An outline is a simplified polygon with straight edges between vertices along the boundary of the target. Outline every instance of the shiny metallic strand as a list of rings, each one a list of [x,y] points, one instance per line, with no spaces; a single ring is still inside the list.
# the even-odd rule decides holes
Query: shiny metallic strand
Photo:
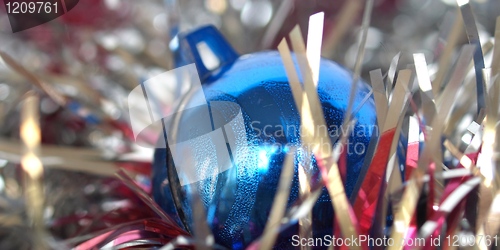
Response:
[[[290,187],[293,179],[295,156],[295,150],[293,150],[287,154],[285,160],[280,178],[278,190],[273,202],[273,206],[271,210],[270,215],[265,227],[262,239],[259,241],[261,242],[257,241],[253,244],[258,244],[258,249],[271,249],[274,244],[279,232],[278,230],[280,225],[286,209],[286,205],[289,195],[290,191]]]
[[[369,41],[361,75],[367,78],[370,70],[377,68],[383,69],[378,77],[390,67],[388,78],[389,83],[386,88],[391,92],[394,81],[400,77],[395,73],[413,60],[408,60],[408,52],[424,54],[432,84],[434,97],[438,97],[446,86],[445,84],[454,74],[450,69],[457,61],[457,48],[467,41],[462,32],[464,25],[460,14],[456,12],[455,18],[448,19],[439,32],[436,28],[437,24],[442,22],[442,15],[447,10],[455,12],[457,5],[446,6],[451,1],[422,1],[404,0],[397,3],[393,12],[374,14],[372,28],[381,33],[382,37],[377,47]],[[115,70],[102,68],[94,61],[86,61],[72,56],[64,55],[64,61],[69,71],[65,74],[70,79],[83,75],[77,78],[93,88],[101,85],[106,87],[98,87],[100,93],[115,104],[121,110],[127,109],[120,102],[122,89],[136,85],[142,70],[151,73],[158,72],[150,69],[150,64],[165,70],[170,63],[168,49],[161,49],[164,45],[153,42],[168,32],[167,28],[161,31],[162,24],[159,19],[153,24],[153,20],[159,12],[140,11],[141,18],[135,21],[131,29],[141,30],[140,34],[132,37],[150,41],[156,50],[139,49],[131,47],[109,48],[95,38],[96,42],[86,47],[97,46],[113,56],[114,64],[109,65],[122,65]],[[101,205],[108,199],[120,199],[110,190],[115,186],[106,184],[105,177],[82,173],[70,172],[75,170],[84,172],[88,169],[98,170],[110,174],[115,171],[109,169],[117,165],[108,161],[102,161],[101,155],[97,154],[101,165],[89,159],[82,159],[78,164],[63,166],[65,169],[48,169],[45,176],[45,183],[47,194],[47,206],[55,208],[52,217],[49,221],[48,227],[58,218],[76,211],[89,211]],[[495,235],[498,230],[496,202],[498,186],[498,143],[491,142],[490,138],[499,138],[494,126],[498,121],[498,93],[500,77],[496,77],[499,63],[499,18],[497,22],[496,42],[491,44],[494,48],[492,64],[488,61],[489,56],[482,40],[485,63],[485,69],[492,68],[489,78],[491,89],[483,91],[491,98],[487,104],[486,119],[484,123],[480,120],[476,121],[485,128],[482,134],[483,145],[481,154],[487,155],[492,172],[490,188],[484,190],[491,193],[491,199],[481,198],[485,203],[487,216],[478,216],[478,226],[483,221],[485,228],[477,232]],[[280,27],[271,29],[265,43],[260,41],[260,35],[265,29],[248,28],[240,19],[241,11],[232,5],[239,1],[226,1],[226,11],[216,16],[213,8],[205,7],[205,0],[190,4],[183,1],[177,6],[183,14],[188,9],[194,7],[192,13],[197,13],[196,18],[178,20],[179,28],[186,29],[204,22],[212,22],[217,24],[237,47],[247,51],[252,51],[263,44],[268,48],[272,48],[273,39],[280,39],[281,34],[286,33],[289,29],[280,33]],[[338,19],[338,26],[325,26],[325,29],[333,27],[333,31],[325,35],[325,47],[328,53],[334,53],[337,61],[350,65],[356,56],[356,27],[360,25],[355,21],[363,4],[359,1],[346,1],[343,8],[349,7],[350,11],[343,11],[341,15],[334,16],[326,15],[327,23],[331,19]],[[475,114],[476,102],[474,86],[468,79],[462,90],[462,94],[455,97],[460,99],[442,135],[453,144],[447,146],[442,154],[444,163],[452,158],[454,162],[472,157],[464,154],[463,148],[470,148],[470,142],[461,142],[466,128],[459,127],[460,123]],[[32,233],[26,225],[26,215],[22,210],[22,201],[10,198],[2,200],[2,218],[5,220],[1,231],[8,241],[2,240],[2,244],[20,244],[18,245],[0,245],[1,249],[15,248],[21,250],[24,244],[29,244]],[[8,51],[11,56],[28,70],[34,73],[44,81],[53,83],[53,79],[37,61],[43,65],[57,57],[42,50],[38,51],[32,44],[25,42],[26,38],[16,40],[17,45],[10,48],[22,47],[24,51],[2,47],[3,51]],[[8,86],[11,95],[6,103],[3,99],[0,107],[2,114],[10,113],[2,127],[5,131],[10,131],[16,126],[8,126],[16,117],[16,107],[19,102],[12,99],[17,92],[24,93],[28,85],[26,80],[9,70],[0,61],[1,82]],[[485,32],[491,33],[494,22],[491,16],[499,5],[494,1],[469,1],[478,24],[476,30],[482,39]],[[312,185],[310,193],[300,198],[298,203],[285,213],[283,225],[293,224],[297,218],[301,218],[310,211],[317,197],[319,188]],[[439,166],[446,170],[435,174],[435,180],[445,177],[449,180],[467,175],[451,175],[460,169],[453,169],[453,164],[446,163],[447,167]],[[291,22],[286,15],[297,15],[290,6],[299,6],[296,1],[287,1],[288,5],[280,3],[287,8],[283,17],[276,19],[280,26]],[[2,168],[6,189],[12,187],[11,182],[19,181],[11,176],[6,178],[6,172],[13,168],[14,159]],[[419,180],[425,183],[430,180],[428,173],[422,173],[422,179],[410,179],[397,189],[397,193]],[[55,235],[66,236],[77,229],[78,225],[55,228]],[[154,3],[136,4],[142,10],[157,9],[163,11],[161,3]],[[2,152],[18,151],[19,145],[8,144],[2,139]],[[402,52],[395,65],[391,65],[390,60],[398,51]],[[108,191],[85,193],[90,190],[87,186]],[[172,243],[189,243],[194,245],[194,240],[177,240]],[[375,95],[381,88],[372,80]],[[76,87],[80,94],[91,93],[80,87]],[[2,22],[0,30],[11,32],[4,27],[6,22]],[[478,159],[477,167],[483,167],[485,163]],[[484,178],[480,184],[483,189],[488,178]],[[142,241],[133,241],[129,244],[146,243],[146,239]],[[331,42],[329,37],[337,37],[340,32],[342,38],[336,38]],[[342,22],[352,29],[340,28]],[[275,9],[281,4],[270,1]],[[421,104],[417,96],[416,106],[421,109]],[[167,5],[171,3],[177,5],[177,1],[164,1]],[[334,44],[335,49],[327,50],[330,43]],[[83,34],[79,39],[93,33],[79,32]],[[71,44],[64,44],[65,49],[73,48]],[[11,34],[1,33],[0,39]],[[396,195],[392,197],[395,203],[399,202]],[[106,31],[111,37],[115,36],[112,31]],[[21,161],[19,152],[17,152],[17,162]],[[54,84],[58,92],[61,84]],[[459,226],[455,231],[460,232],[463,228]],[[472,25],[469,18],[465,25]],[[70,157],[59,156],[66,161]],[[436,37],[442,41],[434,43]],[[368,33],[368,40],[374,38]],[[14,187],[8,192],[15,193]],[[305,24],[304,20],[295,23]],[[349,56],[353,59],[346,63]],[[94,77],[101,77],[96,82]],[[122,153],[113,152],[115,156]],[[79,137],[85,138],[82,132]],[[484,79],[487,87],[488,79]],[[435,116],[443,116],[439,112]],[[67,229],[67,235],[62,232]],[[479,249],[486,249],[484,245]],[[3,39],[2,46],[6,44]],[[427,121],[429,126],[432,121]],[[172,16],[167,14],[168,19]]]
[[[456,0],[460,8],[462,16],[465,26],[466,33],[469,40],[469,44],[475,45],[476,50],[474,54],[474,62],[476,81],[477,98],[478,112],[478,116],[486,107],[486,101],[485,88],[482,71],[485,67],[484,62],[484,57],[479,36],[478,30],[476,26],[475,19],[473,14],[472,9],[468,0]]]
[[[391,236],[396,242],[401,242],[409,226],[410,220],[416,208],[416,203],[421,191],[423,174],[427,171],[429,165],[433,161],[432,157],[439,163],[440,155],[436,154],[437,148],[440,144],[440,134],[446,119],[454,102],[452,98],[458,90],[464,78],[464,68],[467,67],[472,58],[474,47],[470,45],[463,48],[463,49],[452,79],[443,92],[438,103],[438,114],[444,114],[434,118],[432,124],[433,129],[430,137],[430,141],[425,146],[423,154],[420,156],[418,168],[413,171],[410,179],[416,180],[409,184],[404,192],[399,211],[395,215],[395,226],[392,231]],[[391,249],[400,249],[404,246],[398,245],[388,247]]]

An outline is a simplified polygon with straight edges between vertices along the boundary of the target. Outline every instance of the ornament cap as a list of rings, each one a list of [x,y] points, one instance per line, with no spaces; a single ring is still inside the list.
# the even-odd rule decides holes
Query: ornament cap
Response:
[[[206,25],[191,32],[180,35],[179,49],[181,64],[195,63],[201,80],[203,82],[210,82],[217,79],[221,75],[238,59],[239,55],[216,28],[212,25]]]

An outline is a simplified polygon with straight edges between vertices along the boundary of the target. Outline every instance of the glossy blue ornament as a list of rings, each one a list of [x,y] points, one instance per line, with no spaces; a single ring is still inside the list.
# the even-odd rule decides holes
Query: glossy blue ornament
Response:
[[[229,248],[242,249],[262,234],[276,193],[284,157],[291,147],[299,147],[295,163],[295,174],[287,206],[291,206],[299,197],[298,162],[308,157],[300,147],[300,119],[279,53],[275,51],[261,52],[240,56],[236,54],[215,28],[208,26],[179,37],[179,47],[175,58],[180,64],[195,63],[202,81],[204,95],[209,103],[219,101],[235,103],[239,105],[244,122],[244,128],[238,131],[248,139],[247,150],[242,152],[233,152],[231,166],[227,170],[217,174],[203,173],[204,169],[200,169],[202,175],[211,177],[186,185],[181,185],[169,149],[157,149],[154,158],[153,181],[153,194],[156,201],[165,211],[175,218],[181,226],[192,232],[194,223],[191,204],[194,191],[199,194],[207,213],[207,222],[213,233],[217,243]],[[318,93],[332,143],[336,142],[347,105],[352,81],[352,74],[334,62],[322,58],[320,66]],[[357,122],[349,138],[348,153],[348,166],[345,187],[349,196],[356,183],[370,139],[375,129],[376,117],[373,100],[371,98],[360,107],[355,115]],[[334,213],[328,192],[324,189],[313,210],[313,236],[318,237],[332,234]],[[201,42],[205,43],[217,57],[221,66],[213,71],[204,65],[196,45]],[[279,238],[277,244],[278,248],[292,248],[291,236],[297,233],[297,227],[288,230]],[[223,105],[211,107],[213,112],[228,120],[234,116],[235,111]],[[360,80],[354,108],[356,108],[370,91],[368,86]],[[178,112],[178,123],[188,124],[197,115],[192,112]],[[313,177],[318,170],[313,159],[311,166],[304,166]],[[190,102],[189,97],[185,97],[184,102]]]

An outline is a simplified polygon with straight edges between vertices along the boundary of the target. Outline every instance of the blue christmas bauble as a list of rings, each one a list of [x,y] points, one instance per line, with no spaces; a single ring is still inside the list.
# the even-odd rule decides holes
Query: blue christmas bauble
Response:
[[[200,143],[197,150],[204,151],[197,155],[194,181],[185,181],[174,161],[170,147],[157,149],[154,158],[153,181],[153,194],[156,201],[165,211],[177,219],[178,223],[191,232],[195,223],[193,213],[193,193],[198,195],[206,211],[206,220],[213,233],[217,243],[230,248],[242,249],[262,234],[269,215],[277,188],[285,155],[292,147],[298,148],[295,164],[295,172],[287,207],[291,206],[299,197],[298,162],[307,157],[313,157],[301,150],[300,137],[300,116],[294,101],[282,61],[278,51],[269,51],[240,56],[222,65],[219,69],[210,71],[199,65],[195,57],[202,81],[202,89],[196,90],[189,96],[185,97],[184,103],[189,103],[196,95],[203,94],[209,107],[212,130],[226,127],[224,134],[226,142],[230,136],[236,144],[227,143],[228,160],[212,159],[220,157],[212,145]],[[347,105],[353,77],[350,72],[332,61],[321,59],[319,80],[317,89],[327,126],[326,130],[332,139],[331,143],[336,143]],[[355,113],[356,124],[350,135],[347,150],[347,173],[344,185],[349,196],[355,186],[376,121],[376,115],[373,101],[370,97]],[[332,234],[334,213],[328,192],[324,187],[322,193],[313,209],[312,217],[313,235],[319,237]],[[202,114],[198,109],[188,112],[178,112],[175,120],[176,136],[182,134],[192,138],[201,136],[200,131],[194,130]],[[357,84],[358,89],[354,107],[357,108],[370,90],[367,84],[359,80]],[[296,228],[291,228],[287,236],[280,238],[277,244],[284,248],[292,247],[289,237],[295,233]],[[312,159],[310,166],[303,166],[313,177],[319,170]],[[238,116],[242,120],[243,126],[231,124]],[[215,161],[219,166],[212,166]]]

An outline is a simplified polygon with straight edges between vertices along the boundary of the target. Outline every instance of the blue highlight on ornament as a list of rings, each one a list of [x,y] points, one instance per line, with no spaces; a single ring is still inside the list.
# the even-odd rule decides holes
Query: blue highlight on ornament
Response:
[[[266,174],[269,170],[269,165],[270,161],[269,157],[276,153],[277,149],[276,147],[262,147],[259,152],[258,155],[259,155],[258,166],[259,174]]]

